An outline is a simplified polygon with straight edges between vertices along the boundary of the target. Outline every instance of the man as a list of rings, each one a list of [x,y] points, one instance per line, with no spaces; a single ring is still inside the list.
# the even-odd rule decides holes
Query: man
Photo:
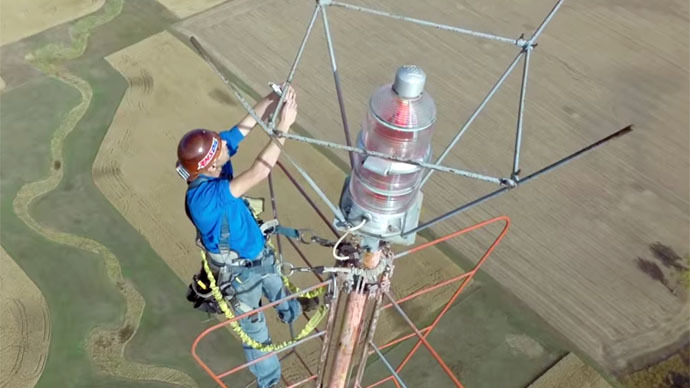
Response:
[[[280,153],[279,147],[270,141],[259,153],[251,167],[234,177],[230,158],[237,152],[239,144],[258,122],[248,114],[232,129],[219,133],[201,129],[193,130],[184,135],[178,144],[178,171],[181,166],[187,174],[186,210],[198,232],[198,237],[205,249],[212,270],[218,273],[219,288],[230,285],[235,294],[230,302],[237,316],[259,307],[262,293],[272,302],[288,295],[275,266],[275,254],[266,244],[266,240],[242,196],[266,178],[277,161]],[[281,372],[278,356],[274,355],[249,367],[250,371],[257,377],[259,388],[271,387],[279,383]],[[254,340],[263,344],[269,344],[271,340],[263,313],[259,313],[240,320],[240,326]],[[296,94],[293,88],[288,86],[277,129],[286,134],[295,121],[297,112]],[[299,302],[292,300],[275,306],[282,322],[291,323],[302,312]],[[264,120],[275,111],[279,96],[272,92],[256,104],[253,109]],[[243,344],[244,351],[248,362],[261,357],[264,353]]]

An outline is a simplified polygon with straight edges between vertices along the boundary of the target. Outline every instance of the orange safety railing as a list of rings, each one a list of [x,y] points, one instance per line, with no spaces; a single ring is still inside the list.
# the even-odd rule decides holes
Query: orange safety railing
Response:
[[[259,308],[250,311],[219,323],[212,326],[203,331],[194,341],[192,347],[192,356],[207,373],[222,387],[227,388],[221,379],[231,374],[235,373],[267,358],[296,346],[309,340],[323,336],[326,332],[318,332],[308,336],[296,342],[277,351],[270,352],[256,359],[219,374],[214,373],[209,366],[201,359],[197,353],[197,349],[198,345],[202,339],[212,332],[218,329],[229,325],[234,322],[282,303],[288,300],[293,299],[306,292],[312,291],[321,287],[327,286],[330,281],[324,281],[281,299],[277,300]]]
[[[389,294],[384,294],[391,302],[381,307],[381,311],[393,307],[404,317],[413,332],[388,342],[378,349],[384,349],[416,336],[419,340],[396,369],[396,375],[403,369],[420,346],[424,345],[457,387],[464,387],[430,344],[427,338],[489,256],[504,237],[510,225],[510,219],[506,216],[500,216],[457,231],[437,239],[412,248],[394,256],[395,260],[472,231],[479,229],[496,222],[504,221],[504,228],[470,271],[415,292],[397,301]],[[283,381],[288,388],[296,387],[317,379],[317,375],[312,373],[309,368],[299,355],[293,351],[295,347],[312,339],[320,338],[326,342],[330,333],[315,329],[315,333],[293,343],[279,350],[267,353],[261,357],[220,373],[214,372],[200,357],[197,353],[198,344],[210,333],[250,315],[265,310],[283,302],[297,297],[301,294],[326,286],[334,279],[324,281],[318,274],[314,274],[320,282],[297,293],[292,294],[284,298],[212,326],[203,331],[194,341],[191,350],[192,356],[220,387],[229,388],[221,379],[246,368],[273,355],[289,350],[298,356],[301,363],[311,375],[301,381],[291,384],[283,378]],[[399,304],[440,288],[460,281],[460,285],[431,324],[420,330],[412,323],[401,308]],[[297,181],[279,161],[277,164],[306,201],[317,213],[334,235],[338,234],[326,217]],[[366,387],[372,388],[392,380],[396,386],[401,387],[395,376],[393,374]],[[269,181],[274,217],[278,218],[272,181],[269,176]],[[292,240],[288,239],[303,261],[312,268],[312,265],[296,244]],[[281,250],[278,236],[278,249]],[[367,354],[372,354],[376,350],[372,350]]]
[[[418,338],[417,342],[396,369],[396,373],[400,373],[420,346],[424,345],[457,387],[464,388],[461,383],[430,344],[427,338],[450,308],[454,302],[476,274],[481,266],[504,237],[510,225],[510,219],[506,216],[500,216],[460,230],[396,255],[395,259],[417,252],[447,240],[484,227],[492,223],[504,221],[504,228],[470,271],[415,292],[397,301],[389,294],[384,294],[391,302],[380,309],[395,308],[405,319],[414,332],[388,342],[378,349],[384,349],[414,337]],[[323,281],[300,292],[261,307],[212,326],[205,330],[197,337],[192,346],[192,355],[199,364],[214,380],[220,387],[227,388],[222,379],[262,360],[271,356],[293,348],[307,341],[324,336],[327,332],[318,332],[302,339],[280,350],[268,353],[257,359],[235,367],[227,371],[219,373],[214,372],[197,354],[197,347],[201,340],[211,332],[245,317],[272,307],[287,300],[295,298],[301,294],[327,285],[330,281]],[[459,286],[431,324],[425,328],[419,329],[413,324],[402,310],[399,304],[456,282],[461,282]],[[372,388],[391,380],[399,387],[401,387],[393,374],[366,387]],[[293,384],[285,383],[290,388],[299,386],[316,379],[318,375],[311,376]]]
[[[460,281],[462,282],[441,311],[430,325],[420,330],[411,322],[407,320],[414,332],[391,341],[379,348],[383,349],[389,347],[413,337],[418,336],[418,341],[396,369],[396,373],[400,373],[407,363],[422,344],[429,350],[432,356],[440,365],[456,386],[460,388],[464,387],[428,342],[427,338],[464,289],[506,234],[510,225],[510,219],[506,216],[500,216],[457,231],[428,243],[422,244],[396,256],[398,258],[424,249],[444,241],[481,228],[496,222],[503,221],[504,225],[503,229],[472,269],[468,272],[413,293],[395,302],[389,294],[385,294],[392,302],[382,307],[383,310],[395,306],[399,309],[398,304],[412,299],[447,285]],[[399,387],[397,380],[392,375],[366,387],[372,388],[391,380]]]

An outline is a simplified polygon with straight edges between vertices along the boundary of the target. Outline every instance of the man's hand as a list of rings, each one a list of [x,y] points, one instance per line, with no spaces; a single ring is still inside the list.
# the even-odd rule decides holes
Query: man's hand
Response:
[[[285,91],[285,95],[284,104],[280,113],[280,122],[277,126],[277,128],[280,132],[287,133],[289,130],[291,125],[295,122],[297,114],[297,109],[296,94],[293,87],[289,86]]]
[[[253,106],[255,112],[264,122],[268,121],[277,106],[280,97],[281,96],[272,91],[262,98],[258,103]],[[237,125],[243,136],[247,136],[252,129],[257,123],[251,115],[247,114]],[[285,88],[283,84],[280,88]]]
[[[266,178],[275,164],[280,154],[280,147],[272,142],[276,141],[279,144],[284,144],[286,138],[279,138],[270,140],[265,148],[260,152],[255,161],[250,168],[237,176],[230,182],[230,192],[236,198],[240,198],[250,189]],[[285,96],[284,104],[280,113],[280,122],[275,128],[282,133],[287,133],[291,125],[295,122],[297,114],[297,106],[295,92],[292,87],[288,87]]]

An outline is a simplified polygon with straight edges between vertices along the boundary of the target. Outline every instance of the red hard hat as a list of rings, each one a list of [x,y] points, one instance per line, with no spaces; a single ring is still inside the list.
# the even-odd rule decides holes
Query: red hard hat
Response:
[[[203,129],[196,129],[186,133],[179,142],[177,151],[178,163],[190,174],[189,181],[193,180],[202,171],[211,166],[220,154],[220,148],[222,144],[220,137],[216,132]]]

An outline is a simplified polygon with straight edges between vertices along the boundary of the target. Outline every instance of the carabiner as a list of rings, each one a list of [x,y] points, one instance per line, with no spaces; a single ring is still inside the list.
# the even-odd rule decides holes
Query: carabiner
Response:
[[[299,232],[299,236],[300,242],[304,243],[305,244],[311,244],[311,242],[313,242],[316,237],[311,229],[300,229]]]
[[[294,268],[295,268],[293,264],[288,262],[284,262],[279,265],[279,271],[281,275],[281,276],[288,277],[292,276],[295,272]],[[286,271],[285,269],[287,266],[288,270]]]

